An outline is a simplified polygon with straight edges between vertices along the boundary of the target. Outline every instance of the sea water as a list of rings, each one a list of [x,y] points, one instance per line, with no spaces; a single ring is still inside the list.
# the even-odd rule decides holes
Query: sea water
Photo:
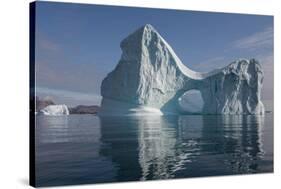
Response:
[[[102,117],[91,115],[48,116],[36,115],[36,186],[47,186],[129,181],[151,180],[208,176],[229,175],[273,172],[273,114],[267,114],[263,116],[243,115],[192,115],[172,116]]]

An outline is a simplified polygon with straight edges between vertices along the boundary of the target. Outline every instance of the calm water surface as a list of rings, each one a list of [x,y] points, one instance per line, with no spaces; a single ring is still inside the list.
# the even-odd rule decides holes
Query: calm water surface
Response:
[[[46,186],[125,181],[149,180],[177,178],[255,173],[273,172],[273,117],[271,113],[264,116],[209,116],[195,115],[151,117],[100,117],[92,115],[48,116],[36,116],[36,185],[41,186]]]

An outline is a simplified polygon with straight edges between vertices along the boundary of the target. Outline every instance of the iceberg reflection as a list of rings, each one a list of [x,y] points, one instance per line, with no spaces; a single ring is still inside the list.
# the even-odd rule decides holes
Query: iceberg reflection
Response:
[[[101,117],[101,139],[107,148],[101,149],[101,154],[107,156],[111,156],[112,161],[119,167],[118,174],[118,178],[123,178],[130,177],[126,180],[133,180],[137,178],[141,180],[176,178],[190,176],[202,176],[226,174],[253,173],[259,170],[258,164],[264,153],[263,152],[261,141],[261,129],[264,123],[264,116],[252,116],[222,115],[217,116],[188,115],[184,116],[148,116],[144,117],[140,116],[132,117]],[[136,173],[138,174],[132,175],[130,170],[133,166]]]

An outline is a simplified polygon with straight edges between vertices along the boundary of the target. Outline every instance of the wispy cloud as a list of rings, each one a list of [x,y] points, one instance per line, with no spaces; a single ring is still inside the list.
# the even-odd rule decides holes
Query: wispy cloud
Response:
[[[236,41],[233,43],[233,47],[239,49],[245,49],[254,51],[261,48],[264,49],[271,49],[273,46],[273,28],[271,27],[269,27],[264,30],[253,34],[245,37]]]
[[[219,56],[217,57],[211,58],[198,63],[199,64],[197,64],[192,68],[195,69],[196,71],[200,71],[205,72],[220,68],[226,66],[227,63],[225,57],[221,56]]]
[[[51,40],[46,38],[41,35],[40,34],[37,38],[37,44],[39,48],[40,49],[49,51],[54,52],[59,52],[61,48],[60,48],[59,44],[55,43],[57,42],[51,41]]]
[[[87,93],[83,93],[74,91],[65,90],[46,88],[48,87],[37,87],[36,90],[36,95],[37,95],[44,98],[45,97],[53,98],[56,103],[61,103],[66,104],[71,106],[75,105],[84,104],[94,104],[99,105],[101,101],[102,97],[100,95],[92,93],[91,94]]]
[[[58,51],[60,49],[58,44],[55,43],[49,40],[45,39],[38,39],[38,42],[39,48],[46,50],[53,51]]]
[[[248,55],[250,56],[255,57],[263,64],[267,63],[267,68],[269,64],[269,71],[272,67],[273,61],[273,56],[272,52],[273,46],[273,29],[274,28],[270,27],[265,28],[265,29],[239,39],[232,42],[229,47],[225,48],[222,52],[226,55],[218,55],[220,56],[211,57],[208,59],[202,61],[195,65],[194,66],[193,68],[198,71],[204,71],[204,72],[223,67],[227,65],[232,61],[231,56],[227,56],[231,53],[231,54],[236,53],[242,50],[247,53],[243,53]],[[239,57],[237,58],[241,58],[243,57]]]

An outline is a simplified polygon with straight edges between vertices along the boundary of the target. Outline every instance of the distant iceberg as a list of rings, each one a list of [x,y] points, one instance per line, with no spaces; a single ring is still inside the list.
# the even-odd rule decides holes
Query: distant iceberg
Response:
[[[69,115],[69,111],[67,106],[63,104],[64,105],[49,105],[44,108],[40,110],[39,114],[47,115],[52,116],[68,115]]]
[[[264,107],[261,98],[261,91],[263,79],[263,72],[260,64],[254,59],[249,60],[241,59],[233,62],[224,68],[219,69],[206,73],[195,72],[184,65],[167,42],[162,37],[151,25],[147,24],[131,34],[121,42],[122,55],[115,69],[106,76],[102,83],[101,88],[102,101],[100,115],[128,114],[135,113],[140,114],[149,112],[159,114],[178,114],[191,112],[191,107],[180,108],[179,103],[185,93],[191,90],[196,90],[201,93],[203,102],[202,108],[196,105],[197,109],[200,109],[202,114],[264,114]]]

